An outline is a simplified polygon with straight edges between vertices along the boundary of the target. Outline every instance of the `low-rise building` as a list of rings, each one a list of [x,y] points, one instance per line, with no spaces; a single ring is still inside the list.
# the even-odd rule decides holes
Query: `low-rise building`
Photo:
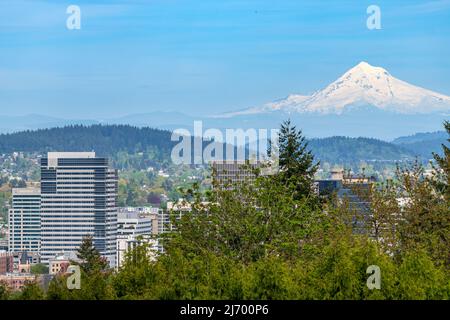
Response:
[[[49,259],[49,273],[50,275],[54,275],[64,273],[66,272],[72,261],[78,261],[78,259],[74,253],[73,252],[69,252],[67,253],[62,253],[57,255],[53,258]]]
[[[15,291],[17,291],[22,290],[26,283],[35,282],[42,286],[43,286],[44,278],[43,276],[29,274],[17,273],[9,273],[5,274],[0,274],[0,282],[2,282],[6,284],[10,290]]]
[[[14,269],[13,267],[14,272],[19,273],[29,273],[32,265],[40,263],[40,257],[38,253],[33,252],[29,252],[23,251],[25,252],[11,252],[11,253],[13,257]]]

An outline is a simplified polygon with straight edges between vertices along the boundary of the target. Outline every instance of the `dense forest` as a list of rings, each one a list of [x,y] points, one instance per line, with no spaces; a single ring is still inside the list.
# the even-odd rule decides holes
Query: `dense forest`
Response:
[[[442,143],[444,143],[446,138],[446,131],[438,131],[436,132],[422,133],[418,133],[410,136],[400,137],[391,142],[394,144],[400,146],[404,148],[413,151],[417,155],[425,159],[430,158],[431,152],[435,151],[440,149]]]
[[[331,138],[315,139],[311,139],[309,145],[310,147],[317,158],[324,162],[348,164],[361,161],[391,161],[410,160],[414,158],[415,156],[414,152],[400,146],[390,143],[375,139],[367,138],[329,137]]]
[[[170,140],[170,132],[151,128],[139,128],[126,125],[95,125],[89,126],[76,125],[59,128],[41,129],[34,131],[25,131],[9,134],[4,134],[0,135],[0,153],[9,153],[17,151],[28,152],[42,152],[58,150],[59,151],[78,151],[95,150],[98,155],[107,156],[123,151],[130,153],[141,152],[149,148],[157,148],[163,153],[170,153],[172,143]]]
[[[171,148],[176,142],[171,141],[171,131],[148,128],[141,128],[125,125],[95,125],[89,126],[75,125],[60,128],[42,129],[34,131],[25,131],[9,134],[0,134],[0,153],[9,153],[18,151],[43,153],[49,151],[81,151],[94,150],[98,155],[114,157],[119,153],[134,154],[151,150],[152,156],[161,162],[169,160]],[[424,161],[432,157],[422,148],[416,152],[414,146],[421,145],[421,141],[415,141],[415,145],[402,143],[396,144],[374,139],[364,138],[332,137],[320,139],[311,139],[309,146],[318,159],[322,162],[351,165],[363,161],[397,161],[411,159],[418,155],[424,155]]]

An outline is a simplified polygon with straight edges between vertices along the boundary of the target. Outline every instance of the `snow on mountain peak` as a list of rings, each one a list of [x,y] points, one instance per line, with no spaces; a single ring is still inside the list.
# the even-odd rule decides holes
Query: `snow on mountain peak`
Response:
[[[368,104],[384,109],[395,102],[396,96],[394,86],[399,84],[397,80],[390,75],[386,70],[380,67],[375,67],[370,65],[366,62],[361,62],[343,75],[324,89],[314,93],[298,111],[328,113],[342,113],[347,106],[353,105]]]
[[[408,114],[446,112],[450,112],[450,97],[425,89],[407,83],[392,76],[388,71],[381,67],[375,67],[366,62],[362,61],[325,88],[316,92],[310,96],[297,95],[293,94],[284,99],[272,102],[260,107],[250,109],[227,115],[230,116],[247,114],[264,113],[278,111],[306,113],[341,114],[349,108],[361,106],[372,106],[380,109],[397,113]]]
[[[375,67],[364,61],[361,61],[361,62],[351,69],[348,71],[355,70],[360,70],[365,73],[372,73],[383,72],[387,72],[384,68],[380,67]]]

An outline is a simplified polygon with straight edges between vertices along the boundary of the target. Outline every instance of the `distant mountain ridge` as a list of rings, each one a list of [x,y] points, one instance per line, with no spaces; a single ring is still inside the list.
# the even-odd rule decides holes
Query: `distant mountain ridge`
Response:
[[[9,153],[17,151],[22,152],[33,152],[44,153],[50,151],[96,151],[99,155],[106,156],[110,156],[119,152],[127,152],[132,153],[145,151],[150,148],[154,149],[157,153],[170,154],[173,143],[170,139],[171,134],[169,131],[150,128],[139,128],[126,125],[91,125],[89,126],[77,125],[63,127],[23,131],[14,133],[4,134],[0,134],[0,153]]]
[[[309,140],[309,146],[317,158],[324,162],[346,164],[352,164],[363,161],[367,162],[388,161],[392,162],[399,161],[406,161],[413,160],[416,156],[414,151],[380,140],[369,138],[329,137],[330,138],[314,139]]]
[[[32,130],[73,125],[87,125],[98,124],[99,122],[95,120],[85,119],[66,119],[37,114],[27,114],[29,115],[15,116],[0,116],[0,133],[6,133],[17,132],[27,130]]]
[[[104,119],[68,119],[36,114],[31,114],[20,116],[0,116],[0,133],[7,133],[18,132],[28,130],[34,130],[68,126],[71,125],[93,125],[97,124],[120,125],[129,125],[143,127],[152,127],[162,129],[173,129],[181,126],[192,125],[193,118],[178,112],[172,112],[157,111],[153,112],[138,114],[132,114],[119,117]]]
[[[172,148],[176,142],[171,141],[171,131],[162,130],[145,127],[141,128],[125,125],[98,125],[84,126],[76,125],[61,128],[43,129],[6,134],[0,134],[0,153],[9,153],[17,151],[44,153],[48,151],[96,151],[99,155],[108,156],[113,156],[120,152],[136,153],[150,150],[162,161],[169,161]],[[333,163],[356,163],[360,161],[400,161],[413,160],[418,152],[405,144],[397,144],[369,138],[330,137],[321,139],[309,139],[310,148],[318,160]],[[441,151],[440,145],[434,151]],[[402,142],[406,138],[400,138]]]
[[[432,159],[432,152],[440,154],[442,153],[442,144],[448,144],[447,141],[448,137],[446,131],[436,131],[438,132],[422,133],[417,133],[410,136],[400,137],[393,140],[392,143],[403,148],[407,150],[413,151],[415,154],[423,159]]]
[[[413,135],[406,136],[400,137],[397,138],[392,141],[394,144],[411,144],[419,142],[433,141],[436,140],[445,141],[447,138],[447,133],[444,131],[438,131],[434,132],[417,133]]]

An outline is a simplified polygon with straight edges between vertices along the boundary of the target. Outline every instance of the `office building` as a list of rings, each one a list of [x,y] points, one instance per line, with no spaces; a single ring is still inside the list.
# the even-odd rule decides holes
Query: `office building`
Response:
[[[318,195],[322,197],[327,197],[336,196],[336,199],[340,201],[347,201],[350,210],[352,210],[355,214],[353,218],[353,229],[355,233],[364,233],[366,229],[368,218],[369,220],[371,214],[369,193],[371,189],[376,181],[375,177],[366,177],[349,174],[345,174],[343,170],[331,171],[331,179],[319,180],[315,180],[315,190]]]
[[[27,252],[38,253],[40,249],[41,233],[41,224],[40,211],[41,199],[40,190],[37,188],[16,188],[12,190],[12,206],[9,212],[9,239],[8,250],[11,252]]]
[[[152,208],[141,207],[137,208],[131,207],[119,208],[118,212],[117,233],[117,245],[116,254],[117,268],[120,268],[123,264],[126,252],[138,245],[146,242],[153,251],[158,250],[158,242],[154,238],[158,233],[158,216]]]
[[[50,152],[41,161],[41,254],[43,263],[47,263],[57,255],[61,253],[72,253],[77,251],[84,237],[92,236],[94,245],[101,255],[107,258],[111,266],[115,266],[116,250],[117,212],[116,206],[117,200],[117,171],[110,168],[108,159],[96,157],[95,152]]]
[[[262,168],[261,162],[253,162],[233,160],[225,160],[223,161],[215,161],[211,163],[212,171],[212,176],[216,183],[218,188],[234,189],[232,186],[247,183],[253,183],[256,177],[255,169]]]
[[[3,239],[1,240],[0,241],[0,252],[7,251],[8,251],[9,243],[8,245],[8,240]]]
[[[4,251],[8,251],[8,247],[9,245],[8,243],[9,233],[7,225],[5,224],[0,223],[0,252]]]
[[[153,214],[145,213],[137,208],[119,208],[118,212],[117,221],[117,238],[126,238],[130,236],[136,237],[140,235],[147,235],[156,234],[158,229],[157,220],[157,215]]]

